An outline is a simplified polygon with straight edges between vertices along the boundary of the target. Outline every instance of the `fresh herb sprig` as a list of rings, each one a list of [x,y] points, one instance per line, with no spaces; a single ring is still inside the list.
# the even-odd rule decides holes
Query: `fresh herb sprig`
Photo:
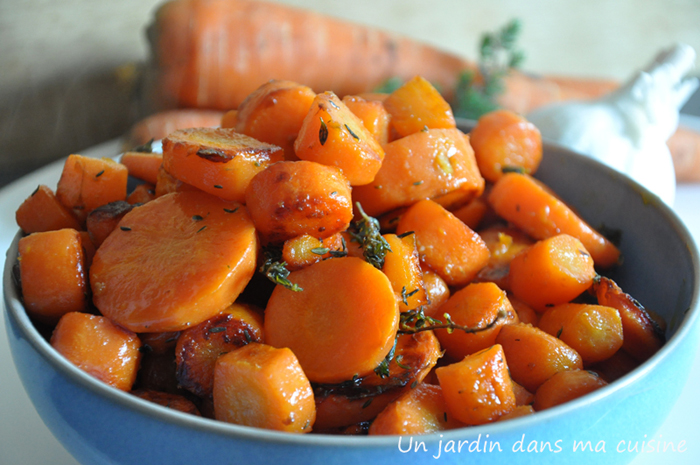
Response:
[[[293,291],[299,292],[304,290],[296,284],[291,282],[288,278],[290,271],[286,268],[287,264],[282,258],[282,254],[281,249],[274,247],[266,247],[263,251],[265,259],[259,270],[264,275],[271,281]]]
[[[361,218],[353,222],[348,229],[348,231],[353,241],[358,243],[363,251],[363,255],[366,261],[379,269],[383,268],[386,254],[392,251],[386,239],[381,234],[379,221],[375,218],[368,216],[364,211],[359,202],[356,205]]]

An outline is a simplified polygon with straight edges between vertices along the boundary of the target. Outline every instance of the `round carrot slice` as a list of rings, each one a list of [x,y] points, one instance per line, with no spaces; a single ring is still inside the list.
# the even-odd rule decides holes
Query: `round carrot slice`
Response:
[[[255,272],[257,243],[254,227],[245,207],[202,192],[179,192],[165,195],[133,210],[124,216],[115,230],[103,243],[95,255],[90,272],[90,279],[94,303],[103,314],[119,324],[136,332],[178,331],[206,320],[224,309],[236,299]]]

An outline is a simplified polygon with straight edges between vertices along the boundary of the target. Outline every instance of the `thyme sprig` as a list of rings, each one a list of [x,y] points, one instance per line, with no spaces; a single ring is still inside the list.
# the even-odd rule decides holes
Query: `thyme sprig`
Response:
[[[265,259],[259,270],[264,275],[271,281],[293,291],[299,292],[304,290],[296,284],[291,282],[288,278],[290,271],[286,268],[287,264],[282,258],[282,253],[281,249],[274,247],[266,247],[263,251]]]
[[[348,231],[353,241],[358,243],[363,251],[363,255],[366,261],[379,269],[383,267],[386,254],[392,251],[386,239],[381,234],[379,221],[375,218],[368,216],[364,211],[359,202],[356,205],[361,217],[361,218],[351,223]]]
[[[134,152],[147,153],[152,153],[153,151],[153,145],[155,140],[152,137],[148,142],[142,145],[130,149],[130,151]]]

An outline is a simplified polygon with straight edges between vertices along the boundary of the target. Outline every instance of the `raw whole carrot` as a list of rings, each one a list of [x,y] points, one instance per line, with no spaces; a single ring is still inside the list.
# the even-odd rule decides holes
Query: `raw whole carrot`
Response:
[[[162,164],[163,158],[162,153],[149,153],[128,151],[122,154],[120,158],[120,163],[127,167],[129,175],[135,178],[154,185],[156,184],[159,170]]]
[[[163,196],[133,210],[122,218],[117,229],[110,235],[96,252],[90,272],[93,301],[102,314],[125,327],[138,332],[178,331],[197,324],[218,313],[232,303],[248,282],[255,271],[257,244],[254,226],[245,208],[240,204],[227,202],[205,193],[195,192],[180,192]]]
[[[569,370],[559,372],[555,374],[538,388],[535,396],[533,406],[536,411],[541,411],[564,403],[580,397],[607,385],[608,383],[594,373],[586,370]]]
[[[333,383],[345,381],[372,372],[386,356],[393,345],[398,326],[399,315],[398,306],[390,281],[382,272],[363,260],[353,257],[329,259],[290,273],[288,279],[303,289],[299,293],[277,284],[268,302],[265,312],[265,341],[275,347],[290,347],[298,358],[306,374],[312,382]]]
[[[127,150],[143,146],[154,140],[161,140],[173,132],[182,129],[197,127],[215,127],[219,126],[223,115],[222,111],[197,108],[189,108],[185,109],[174,109],[162,110],[145,117],[134,124],[127,135]]]
[[[59,202],[54,193],[48,186],[43,185],[39,185],[35,191],[23,202],[17,210],[15,216],[17,224],[22,230],[26,234],[37,232],[42,232],[67,228],[79,230],[81,226],[79,222],[70,210]]]

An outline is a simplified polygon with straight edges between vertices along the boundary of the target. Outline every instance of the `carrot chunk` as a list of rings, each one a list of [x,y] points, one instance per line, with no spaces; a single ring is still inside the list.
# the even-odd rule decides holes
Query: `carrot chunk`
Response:
[[[158,173],[163,161],[163,157],[161,153],[156,153],[136,152],[130,151],[122,154],[120,158],[120,163],[127,167],[129,175],[135,178],[146,182],[155,185],[157,180]]]
[[[555,374],[541,385],[535,394],[533,406],[536,411],[544,410],[573,400],[607,385],[608,383],[594,373],[586,370],[567,370]]]
[[[218,313],[233,302],[251,278],[255,270],[257,243],[254,227],[245,207],[201,192],[180,192],[163,196],[133,210],[123,217],[119,225],[96,252],[90,272],[94,303],[103,314],[118,323],[136,332],[178,331],[197,324]]]
[[[316,413],[313,392],[310,384],[293,352],[287,348],[275,348],[264,344],[252,343],[218,358],[215,367],[213,394],[215,416],[217,420],[244,425],[295,433],[303,433],[310,432],[314,423]]]
[[[484,241],[490,252],[490,257],[488,263],[479,273],[476,278],[477,281],[493,282],[498,285],[501,289],[510,290],[510,263],[518,254],[535,242],[525,234],[514,228],[510,228],[499,225],[493,226],[477,232]]]
[[[136,334],[114,324],[107,318],[100,316],[77,312],[71,312],[64,315],[59,321],[51,337],[50,344],[60,353],[75,365],[96,378],[118,389],[129,391],[136,378],[141,356],[139,349],[142,345]]]
[[[412,310],[428,302],[423,283],[422,273],[414,234],[401,237],[394,234],[387,234],[383,236],[392,250],[386,254],[382,270],[390,280],[398,301],[400,311]]]
[[[199,410],[194,403],[185,397],[174,393],[160,392],[156,390],[148,390],[144,389],[140,390],[131,391],[131,394],[143,399],[157,404],[166,407],[185,413],[191,414],[197,416],[201,416]]]
[[[25,234],[30,234],[36,232],[42,232],[67,228],[79,230],[81,227],[80,223],[69,209],[59,202],[54,193],[50,188],[44,185],[39,185],[35,191],[20,205],[16,212],[16,222]]]
[[[128,195],[126,201],[131,205],[148,203],[147,202],[156,198],[156,191],[155,185],[149,184],[140,184],[133,189]]]
[[[86,227],[91,240],[95,247],[99,247],[117,226],[122,217],[132,210],[133,206],[125,201],[115,201],[101,206],[93,210],[88,216],[86,222]]]
[[[319,239],[308,234],[306,234],[289,239],[284,242],[282,252],[282,259],[287,265],[288,270],[293,271],[315,263],[332,257],[334,253],[343,253],[343,239],[341,234],[337,233],[332,236],[323,239]]]
[[[362,121],[364,125],[377,141],[380,145],[384,146],[389,140],[389,130],[390,116],[380,101],[376,101],[366,100],[359,96],[349,96],[344,96],[342,100],[350,110],[354,114]]]

